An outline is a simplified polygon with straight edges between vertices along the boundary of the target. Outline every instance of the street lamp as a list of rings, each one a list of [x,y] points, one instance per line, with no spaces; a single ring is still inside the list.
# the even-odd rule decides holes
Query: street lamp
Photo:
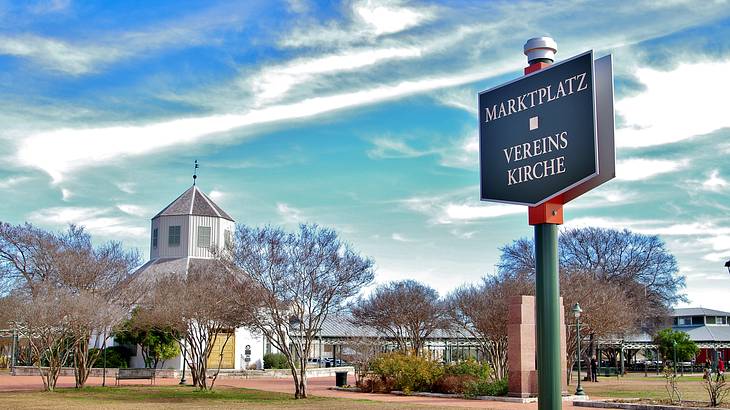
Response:
[[[582,310],[578,303],[575,303],[572,309],[572,311],[576,320],[576,336],[577,350],[576,352],[578,368],[577,377],[577,387],[575,395],[580,396],[586,395],[581,386],[581,364],[580,360],[581,356],[580,337],[580,317]]]
[[[676,369],[677,359],[677,355],[676,351],[677,345],[677,341],[675,340],[672,341],[673,351],[673,357],[674,373],[674,377],[676,377],[677,373]]]

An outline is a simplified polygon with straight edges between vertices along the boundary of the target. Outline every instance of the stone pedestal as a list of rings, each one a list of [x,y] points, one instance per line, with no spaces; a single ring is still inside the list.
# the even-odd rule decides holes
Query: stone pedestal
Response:
[[[507,335],[508,339],[508,395],[514,397],[536,397],[538,392],[536,362],[536,333],[535,296],[516,296],[509,299]],[[567,387],[565,376],[567,367],[566,354],[566,330],[562,297],[561,300],[560,317],[561,329],[560,333],[562,357],[561,363],[563,392],[567,394]]]

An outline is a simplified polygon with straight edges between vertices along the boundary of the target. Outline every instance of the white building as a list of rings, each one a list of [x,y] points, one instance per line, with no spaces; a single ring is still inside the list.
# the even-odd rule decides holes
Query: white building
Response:
[[[137,274],[151,280],[156,276],[173,273],[186,274],[191,265],[213,259],[211,248],[220,247],[227,241],[231,240],[235,227],[234,220],[195,185],[193,185],[151,219],[150,260],[138,270]],[[241,328],[230,330],[233,334],[226,344],[220,369],[243,370],[254,364],[259,370],[263,368],[264,343],[262,336],[252,334],[246,329]],[[182,358],[178,357],[164,363],[164,368],[182,369]],[[144,367],[144,363],[140,350],[131,359],[130,367]],[[209,363],[212,368],[217,366],[218,357],[211,357]],[[213,347],[213,352],[221,352],[220,348]],[[225,339],[219,336],[218,340]]]

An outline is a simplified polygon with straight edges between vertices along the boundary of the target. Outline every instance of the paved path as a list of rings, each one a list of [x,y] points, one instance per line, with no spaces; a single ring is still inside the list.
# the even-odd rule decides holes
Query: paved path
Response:
[[[328,388],[335,385],[335,377],[326,377],[322,378],[309,378],[310,395],[314,396],[333,397],[400,403],[422,406],[429,406],[441,408],[474,408],[499,410],[504,409],[520,409],[528,410],[537,409],[537,403],[523,404],[459,399],[431,398],[412,396],[398,396],[387,394],[359,393],[328,390]],[[237,379],[221,378],[216,382],[216,386],[237,387],[279,392],[293,393],[293,384],[290,378],[276,379],[266,379],[262,378],[250,379]],[[3,372],[0,376],[0,391],[37,391],[43,388],[42,381],[39,376],[11,376]],[[74,377],[61,376],[58,382],[57,387],[74,387]],[[178,383],[178,379],[156,379],[156,385],[174,385]],[[103,383],[101,377],[90,377],[88,382],[89,386],[99,386]],[[122,381],[123,385],[144,385],[147,381]],[[107,378],[107,386],[113,386],[115,382],[114,378]],[[564,409],[574,409],[570,402],[564,402]]]

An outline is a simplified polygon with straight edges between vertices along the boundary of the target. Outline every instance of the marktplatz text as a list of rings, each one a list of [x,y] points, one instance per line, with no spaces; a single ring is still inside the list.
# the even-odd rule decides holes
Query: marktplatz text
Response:
[[[587,73],[585,72],[565,79],[555,84],[548,85],[496,104],[485,108],[485,123],[499,119],[546,103],[551,102],[563,97],[588,89],[588,84]]]

